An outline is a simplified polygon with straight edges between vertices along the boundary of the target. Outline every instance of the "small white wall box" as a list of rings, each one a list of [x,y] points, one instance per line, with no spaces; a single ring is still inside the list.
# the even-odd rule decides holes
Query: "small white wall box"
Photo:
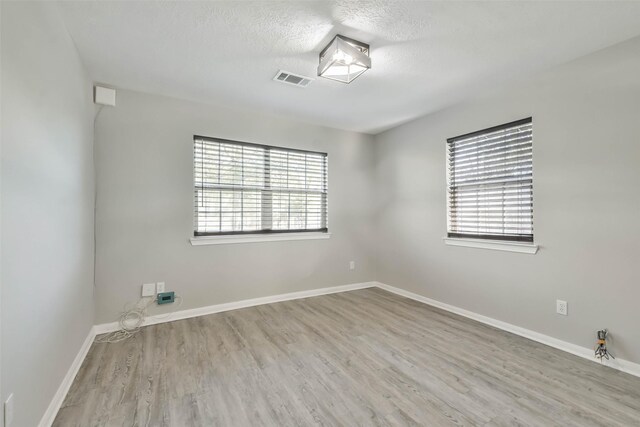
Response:
[[[114,89],[104,87],[100,86],[94,86],[94,103],[109,106],[116,106],[116,90]]]

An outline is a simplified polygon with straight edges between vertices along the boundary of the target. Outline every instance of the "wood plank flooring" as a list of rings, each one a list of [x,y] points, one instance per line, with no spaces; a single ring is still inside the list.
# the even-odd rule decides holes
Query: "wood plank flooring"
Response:
[[[524,425],[539,426],[640,426],[640,379],[450,313],[374,288],[354,291],[260,306],[146,327],[134,338],[119,344],[93,344],[57,416],[54,426],[182,426],[295,426],[318,425],[442,426],[453,425],[488,426]]]

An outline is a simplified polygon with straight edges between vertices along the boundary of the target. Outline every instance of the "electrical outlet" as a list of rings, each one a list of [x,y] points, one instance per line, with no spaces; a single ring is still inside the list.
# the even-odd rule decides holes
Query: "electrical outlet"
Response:
[[[13,398],[13,394],[10,394],[9,396],[4,403],[4,426],[6,427],[10,427],[13,422],[14,412]]]
[[[142,285],[142,297],[155,296],[156,294],[156,283],[147,283]]]
[[[568,304],[566,301],[558,300],[556,302],[556,310],[557,314],[564,315],[564,316],[568,315]]]
[[[349,265],[349,269],[351,270],[355,270],[355,261],[350,261]]]
[[[165,292],[165,282],[157,282],[156,285],[156,293],[159,294]]]

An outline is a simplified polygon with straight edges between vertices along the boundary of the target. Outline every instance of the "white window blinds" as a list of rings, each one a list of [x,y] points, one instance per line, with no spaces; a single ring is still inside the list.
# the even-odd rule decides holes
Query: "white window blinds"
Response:
[[[532,122],[531,117],[519,121],[448,139],[448,237],[474,238],[529,242],[533,242]]]
[[[327,208],[327,154],[211,138],[194,136],[194,236],[229,234],[328,231]]]

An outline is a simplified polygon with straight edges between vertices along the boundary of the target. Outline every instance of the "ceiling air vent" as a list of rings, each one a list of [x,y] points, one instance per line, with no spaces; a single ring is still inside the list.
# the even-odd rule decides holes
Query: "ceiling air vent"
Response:
[[[276,75],[273,80],[279,82],[289,84],[294,86],[303,87],[307,87],[314,79],[285,71],[280,70]]]

